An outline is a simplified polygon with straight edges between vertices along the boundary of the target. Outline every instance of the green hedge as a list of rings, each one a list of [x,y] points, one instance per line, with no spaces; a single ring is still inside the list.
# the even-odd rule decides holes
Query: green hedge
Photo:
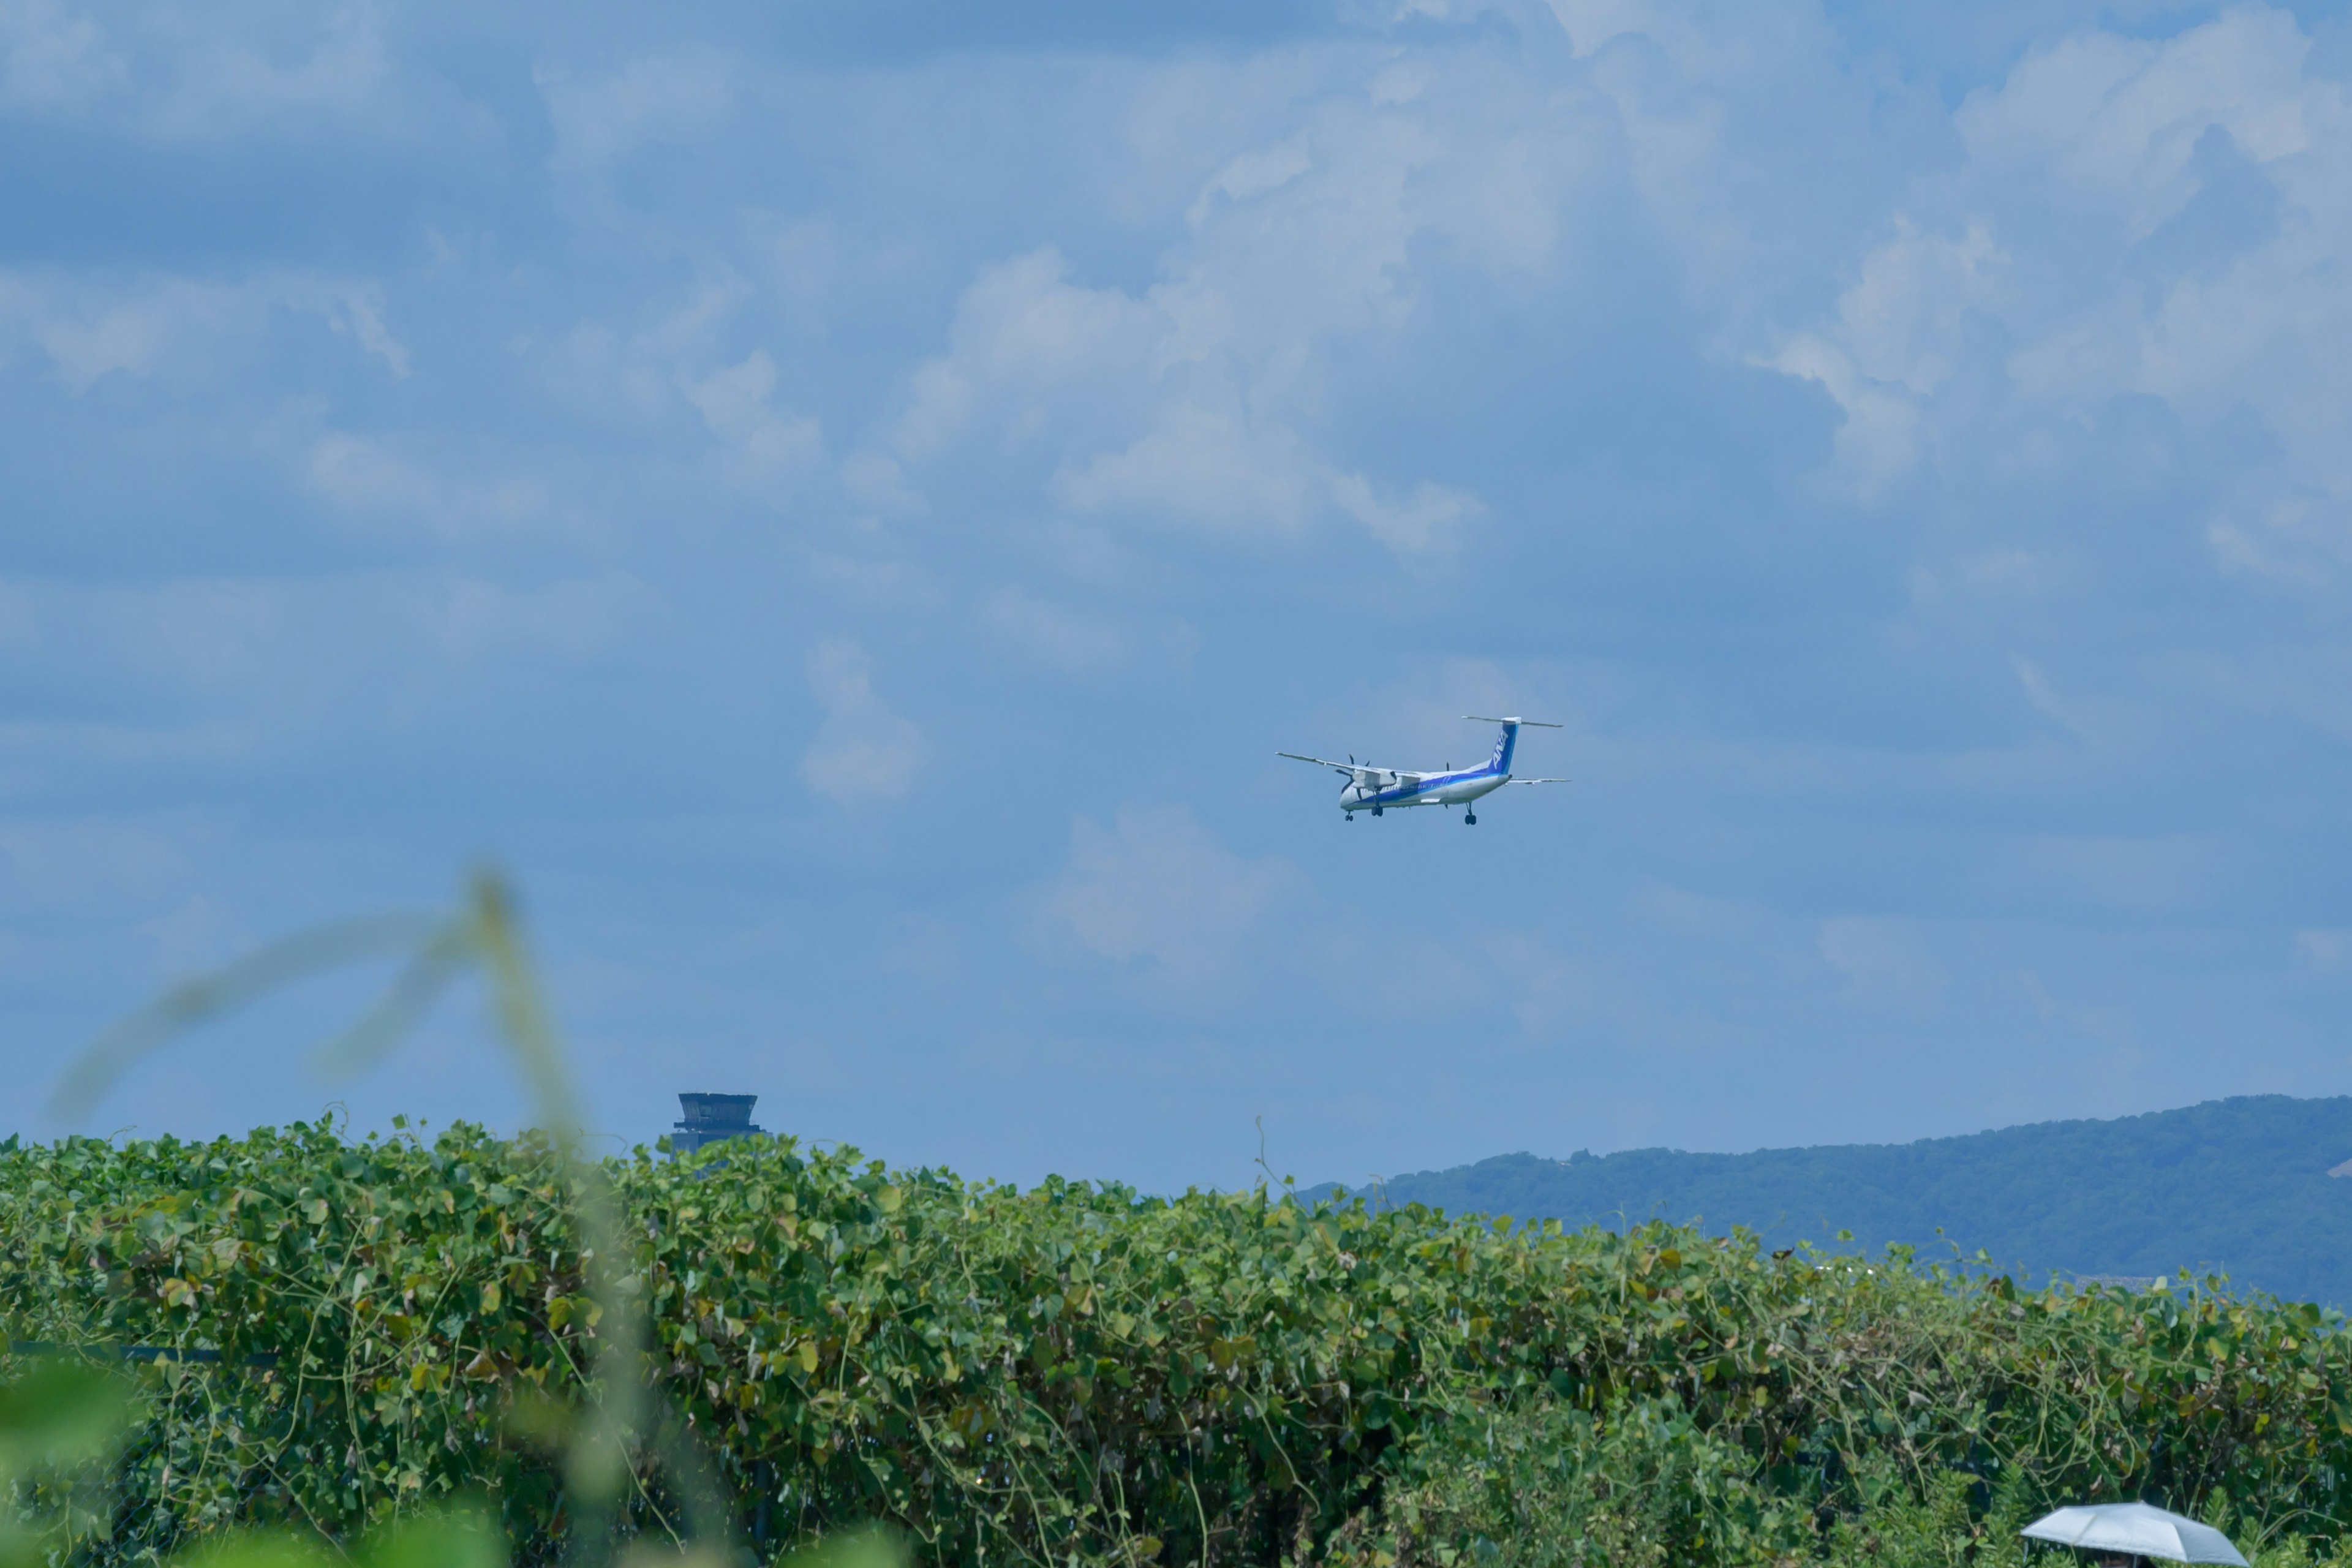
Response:
[[[1666,1464],[1646,1493],[1730,1489],[1679,1509],[1675,1552],[1727,1561],[1837,1546],[1838,1518],[1892,1497],[1969,1511],[2136,1495],[2230,1518],[2242,1533],[2337,1536],[2352,1505],[2352,1346],[2335,1314],[2191,1286],[2145,1295],[2019,1291],[2007,1280],[1912,1265],[1781,1254],[1658,1226],[1624,1237],[1290,1202],[1263,1192],[1149,1199],[1119,1187],[1054,1182],[1023,1192],[781,1141],[742,1141],[678,1162],[642,1152],[608,1165],[625,1207],[666,1397],[736,1496],[746,1534],[766,1547],[876,1515],[898,1521],[929,1560],[1235,1563],[1455,1552],[1425,1506],[1496,1431],[1685,1432],[1707,1462]],[[596,1324],[556,1166],[542,1143],[474,1130],[349,1142],[325,1122],[211,1142],[0,1144],[0,1300],[12,1339],[60,1345],[178,1347],[220,1359],[152,1365],[150,1405],[117,1475],[115,1558],[138,1559],[233,1523],[283,1521],[345,1539],[370,1522],[468,1491],[493,1498],[527,1561],[560,1526],[561,1479],[547,1439],[580,1399]],[[636,1517],[657,1529],[670,1510],[650,1459]]]

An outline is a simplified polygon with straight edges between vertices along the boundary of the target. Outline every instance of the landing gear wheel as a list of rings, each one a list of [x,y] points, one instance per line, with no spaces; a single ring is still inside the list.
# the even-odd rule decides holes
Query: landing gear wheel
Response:
[[[1376,817],[1381,816],[1384,808],[1378,806],[1371,807],[1371,815]]]
[[[1471,813],[1465,813],[1465,826],[1475,826],[1477,820],[1476,816]]]

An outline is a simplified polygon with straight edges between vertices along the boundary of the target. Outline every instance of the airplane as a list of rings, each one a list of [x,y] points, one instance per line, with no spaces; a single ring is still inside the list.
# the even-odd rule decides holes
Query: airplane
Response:
[[[1523,727],[1563,728],[1560,724],[1507,717],[1498,719],[1465,715],[1467,721],[1500,723],[1501,731],[1488,763],[1479,767],[1428,773],[1406,772],[1356,763],[1351,754],[1347,763],[1295,753],[1276,752],[1279,757],[1328,766],[1349,780],[1339,802],[1348,822],[1361,809],[1380,817],[1387,808],[1460,804],[1469,808],[1480,798],[1507,784],[1536,784],[1571,783],[1566,778],[1514,779],[1509,772],[1518,731]],[[1475,826],[1475,809],[1465,809],[1465,825]]]

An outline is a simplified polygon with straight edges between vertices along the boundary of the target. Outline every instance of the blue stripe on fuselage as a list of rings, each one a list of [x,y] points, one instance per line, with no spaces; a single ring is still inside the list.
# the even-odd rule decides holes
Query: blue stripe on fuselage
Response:
[[[1438,775],[1431,775],[1418,781],[1407,781],[1388,789],[1357,797],[1365,805],[1392,804],[1452,784],[1503,776],[1503,769],[1491,763],[1485,767]]]
[[[1343,792],[1342,809],[1350,810],[1410,803],[1420,795],[1463,784],[1494,780],[1494,788],[1507,780],[1519,724],[1504,723],[1489,763],[1482,767],[1427,776],[1416,782],[1402,782],[1389,788],[1368,794],[1353,794],[1354,785]]]

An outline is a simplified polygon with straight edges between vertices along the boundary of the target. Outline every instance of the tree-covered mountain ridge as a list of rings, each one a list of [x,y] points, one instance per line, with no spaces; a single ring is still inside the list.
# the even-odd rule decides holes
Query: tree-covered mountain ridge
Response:
[[[2119,1119],[2052,1121],[1901,1144],[1831,1145],[1722,1154],[1655,1148],[1551,1160],[1523,1152],[1366,1184],[1337,1184],[1381,1203],[1619,1228],[1651,1218],[1699,1223],[1715,1234],[1745,1226],[1776,1247],[1803,1242],[1833,1248],[1913,1244],[1926,1258],[1957,1247],[2026,1274],[2147,1278],[2187,1268],[2225,1270],[2238,1287],[2352,1308],[2352,1180],[2329,1175],[2352,1159],[2352,1097],[2310,1099],[2269,1095],[2234,1098]]]

